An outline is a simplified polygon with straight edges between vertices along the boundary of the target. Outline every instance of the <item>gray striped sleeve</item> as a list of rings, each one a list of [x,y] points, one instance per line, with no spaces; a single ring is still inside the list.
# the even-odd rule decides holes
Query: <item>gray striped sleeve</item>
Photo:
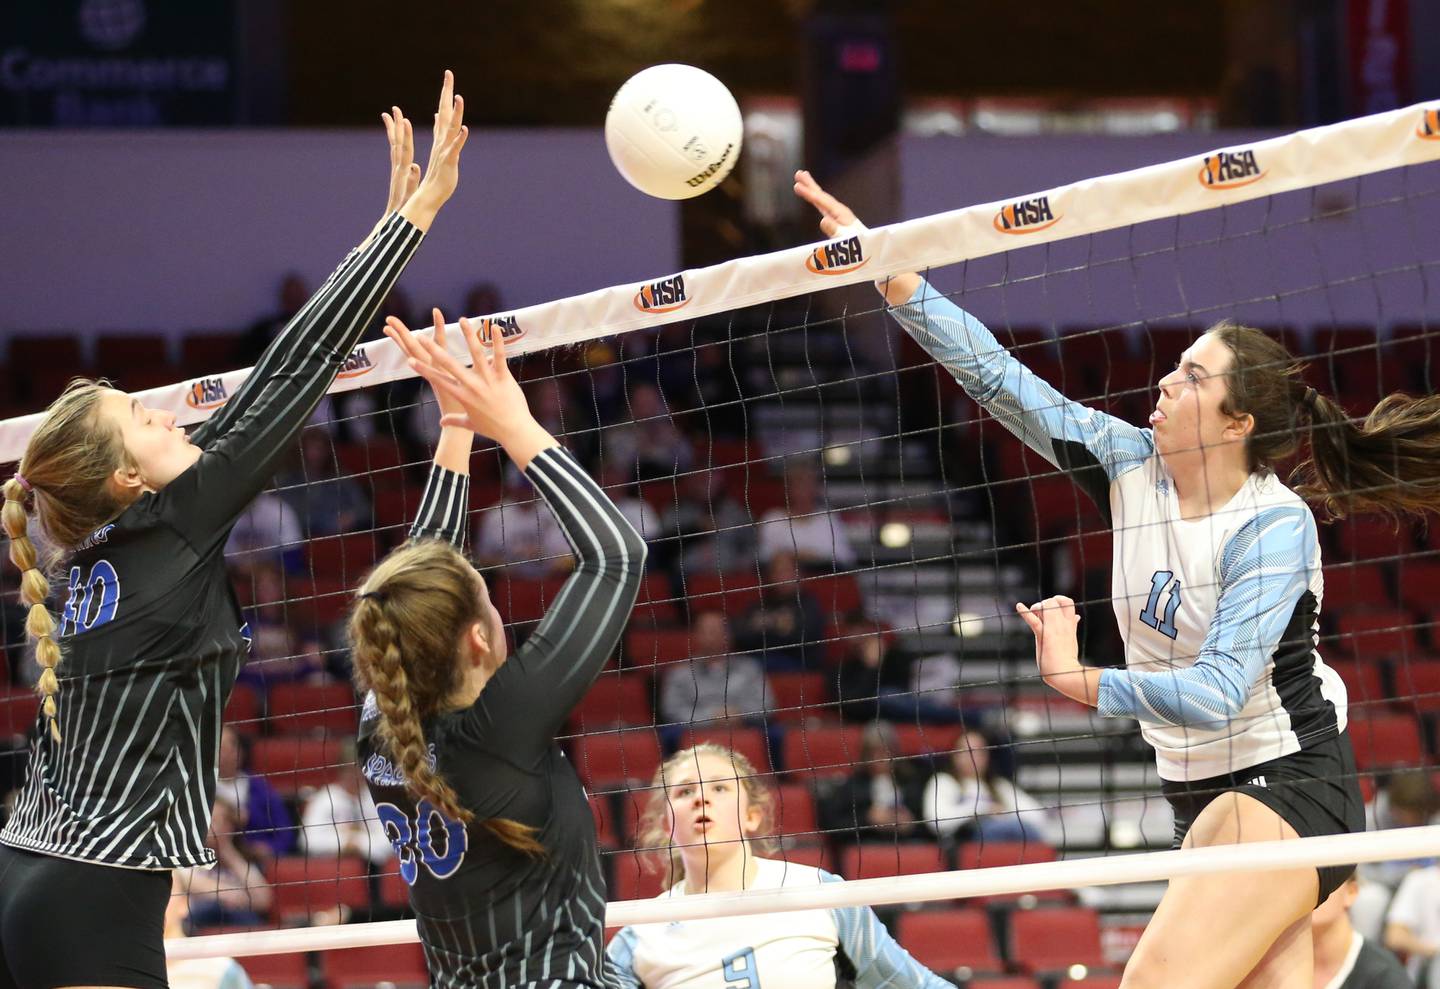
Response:
[[[452,471],[432,463],[424,494],[410,533],[411,540],[431,538],[444,540],[463,552],[466,532],[466,519],[469,501],[469,476]]]

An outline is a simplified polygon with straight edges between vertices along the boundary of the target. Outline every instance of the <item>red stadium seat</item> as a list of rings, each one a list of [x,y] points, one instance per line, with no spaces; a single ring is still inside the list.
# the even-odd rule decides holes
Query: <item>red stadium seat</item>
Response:
[[[954,751],[963,727],[959,725],[930,725],[899,723],[894,725],[898,741],[900,755],[913,756]]]
[[[653,778],[661,763],[661,750],[658,738],[653,728],[618,730],[580,736],[574,743],[575,754],[574,761],[581,777],[589,788],[613,787],[632,781],[648,784]]]
[[[1056,984],[1056,989],[1119,989],[1122,978],[1118,975],[1092,975],[1084,978],[1074,980],[1064,979]]]
[[[1105,963],[1101,943],[1098,915],[1092,909],[1076,907],[1014,911],[1010,917],[1010,958],[1021,969],[1030,973],[1064,971],[1076,964],[1101,968]]]
[[[860,753],[861,730],[858,725],[844,726],[813,726],[802,729],[794,728],[786,732],[783,744],[785,770],[789,773],[818,778],[848,776]]]
[[[1375,659],[1387,657],[1413,657],[1419,650],[1416,618],[1409,610],[1392,609],[1343,613],[1338,620],[1338,630],[1342,647],[1353,650],[1355,655]]]
[[[224,709],[224,723],[242,735],[251,736],[258,734],[262,726],[261,703],[254,690],[246,684],[235,684]]]
[[[1414,716],[1406,714],[1379,714],[1372,711],[1353,711],[1349,720],[1348,732],[1354,748],[1357,766],[1361,770],[1419,766],[1423,760],[1423,750],[1418,722]]]
[[[359,704],[353,687],[347,682],[326,684],[310,684],[304,683],[278,684],[270,689],[267,701],[267,713],[271,730],[280,733],[289,733],[321,731],[343,736],[353,735],[359,727]]]
[[[1361,660],[1356,662],[1342,661],[1331,662],[1327,660],[1327,664],[1338,674],[1345,685],[1349,704],[1353,706],[1372,706],[1386,703],[1390,699],[1383,686],[1381,669],[1378,662]]]
[[[653,898],[662,891],[662,879],[645,857],[631,854],[612,856],[612,876],[610,886],[610,900],[615,901]]]
[[[899,915],[897,939],[919,962],[938,974],[952,973],[961,967],[980,973],[1002,973],[1006,967],[996,948],[989,918],[984,909],[965,908],[955,909],[910,911]]]
[[[267,872],[273,895],[271,910],[272,918],[277,924],[296,919],[309,920],[316,915],[335,910],[341,905],[359,911],[369,906],[370,894],[364,861],[356,858],[320,858],[301,856],[287,856],[275,860]]]
[[[767,678],[767,690],[770,700],[767,711],[774,720],[782,722],[800,722],[819,717],[835,717],[836,708],[829,704],[830,694],[825,673],[792,673],[772,673]]]
[[[1339,561],[1358,560],[1387,560],[1403,558],[1415,551],[1415,541],[1413,530],[1408,522],[1402,522],[1397,530],[1393,524],[1382,519],[1361,516],[1353,519],[1342,520],[1334,524],[1333,531],[1340,549]]]
[[[1386,582],[1382,564],[1351,564],[1324,568],[1325,607],[1328,612],[1345,612],[1364,609],[1380,609],[1393,607],[1394,601]]]
[[[494,582],[491,587],[492,599],[505,624],[539,621],[555,600],[567,578],[560,576],[537,580],[529,580],[508,577]]]
[[[805,578],[800,581],[801,586],[815,597],[825,614],[843,616],[859,610],[863,603],[861,590],[855,574],[822,574]]]
[[[172,375],[171,381],[179,380],[179,372],[170,368],[169,341],[166,336],[158,334],[112,334],[100,334],[95,341],[96,365],[105,369],[107,374],[122,377],[128,370],[142,368],[162,368]]]
[[[603,671],[571,714],[570,722],[576,731],[594,731],[619,725],[644,725],[652,723],[650,679],[646,674],[622,674],[612,671]]]
[[[430,984],[422,946],[418,942],[324,951],[320,953],[323,973],[330,989],[360,989],[388,983],[400,989],[408,987],[425,987]]]
[[[241,334],[206,332],[186,334],[181,341],[181,363],[184,374],[191,377],[211,375],[237,368],[240,364],[236,357]]]
[[[647,574],[643,580],[630,621],[631,628],[660,628],[676,625],[680,620],[680,611],[667,575],[662,573]]]
[[[23,736],[33,728],[40,705],[40,698],[32,689],[22,688],[17,689],[13,688],[7,692],[0,692],[0,737],[9,736]]]
[[[395,910],[409,909],[409,886],[397,870],[382,873],[380,879],[380,901],[383,906]]]
[[[402,483],[394,484],[376,484],[373,493],[374,518],[377,529],[397,529],[407,532],[417,515],[424,489],[417,486]]]
[[[303,953],[246,956],[236,959],[256,986],[268,985],[275,989],[308,989],[310,982],[308,956]]]
[[[691,616],[710,610],[718,610],[732,619],[737,618],[753,605],[760,601],[760,577],[758,572],[745,570],[721,574],[697,575],[686,581],[685,594]]]
[[[1433,560],[1407,559],[1401,561],[1398,576],[1399,603],[1406,608],[1425,613],[1435,605],[1435,589],[1440,587],[1440,561]],[[1432,521],[1431,530],[1440,529],[1440,524]],[[1432,628],[1432,637],[1436,634]]]
[[[1392,671],[1395,683],[1395,699],[1400,707],[1407,712],[1428,712],[1440,710],[1440,660],[1431,659],[1397,663]]]
[[[689,631],[685,629],[653,630],[644,627],[632,628],[626,635],[622,656],[622,665],[628,668],[656,666],[660,667],[690,658],[691,652]],[[663,669],[657,672],[663,675]]]
[[[713,743],[733,750],[748,759],[759,773],[768,774],[771,768],[766,734],[759,728],[726,725],[697,730],[691,729],[685,733],[681,745],[687,747],[704,743]]]
[[[1057,860],[1056,850],[1051,846],[1038,842],[1017,842],[978,841],[961,844],[958,850],[956,868],[961,870],[1002,867],[1033,863],[1052,862]]]
[[[310,567],[317,578],[335,578],[357,586],[384,551],[374,533],[365,532],[313,538],[306,543],[306,550]]]
[[[1041,989],[1040,983],[1028,977],[1020,976],[1008,976],[996,978],[982,978],[974,980],[966,984],[966,989]]]
[[[840,868],[829,845],[815,842],[804,842],[783,849],[775,853],[771,857],[790,863],[821,869],[832,874],[840,875]]]
[[[949,868],[944,851],[938,844],[929,842],[904,842],[900,843],[876,842],[847,847],[842,854],[841,874],[847,879],[885,878],[945,871]]]
[[[597,843],[603,848],[616,849],[623,847],[617,818],[612,808],[611,794],[589,796],[589,802],[596,829]]]
[[[250,767],[252,773],[263,776],[281,794],[294,794],[299,788],[307,786],[323,786],[334,780],[341,770],[349,767],[341,764],[342,740],[338,738],[320,738],[291,735],[281,735],[272,737],[256,739],[251,748]]]
[[[776,834],[784,836],[797,836],[808,840],[817,838],[818,824],[816,805],[813,793],[807,785],[802,783],[786,783],[775,787],[774,812]]]

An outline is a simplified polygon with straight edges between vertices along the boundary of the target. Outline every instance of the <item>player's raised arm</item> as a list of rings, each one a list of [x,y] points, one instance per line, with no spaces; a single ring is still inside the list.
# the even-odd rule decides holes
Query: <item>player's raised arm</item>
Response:
[[[1074,470],[1100,466],[1107,483],[1154,453],[1152,433],[1070,400],[1010,355],[981,321],[938,292],[916,273],[903,273],[876,283],[896,319],[921,346],[945,367],[970,396],[1027,445],[1057,467]],[[795,193],[817,209],[822,232],[829,237],[863,226],[849,207],[825,191],[807,171],[796,172]],[[1108,501],[1079,476],[1075,479],[1092,494],[1104,512]]]

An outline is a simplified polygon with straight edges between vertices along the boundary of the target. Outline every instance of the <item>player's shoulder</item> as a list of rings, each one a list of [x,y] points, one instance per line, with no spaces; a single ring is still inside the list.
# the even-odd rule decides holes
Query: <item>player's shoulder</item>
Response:
[[[823,882],[838,881],[838,877],[832,875],[819,868],[780,858],[759,858],[757,876],[755,888],[772,888],[813,886]]]

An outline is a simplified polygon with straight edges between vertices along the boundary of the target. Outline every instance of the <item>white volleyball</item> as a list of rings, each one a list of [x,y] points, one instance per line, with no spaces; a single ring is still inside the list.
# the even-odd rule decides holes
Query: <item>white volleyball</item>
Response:
[[[738,104],[724,84],[706,71],[684,64],[661,64],[642,70],[621,86],[612,101],[606,118],[605,135],[610,158],[621,175],[638,190],[659,198],[677,200],[695,197],[717,186],[731,171],[741,151],[743,124]]]

